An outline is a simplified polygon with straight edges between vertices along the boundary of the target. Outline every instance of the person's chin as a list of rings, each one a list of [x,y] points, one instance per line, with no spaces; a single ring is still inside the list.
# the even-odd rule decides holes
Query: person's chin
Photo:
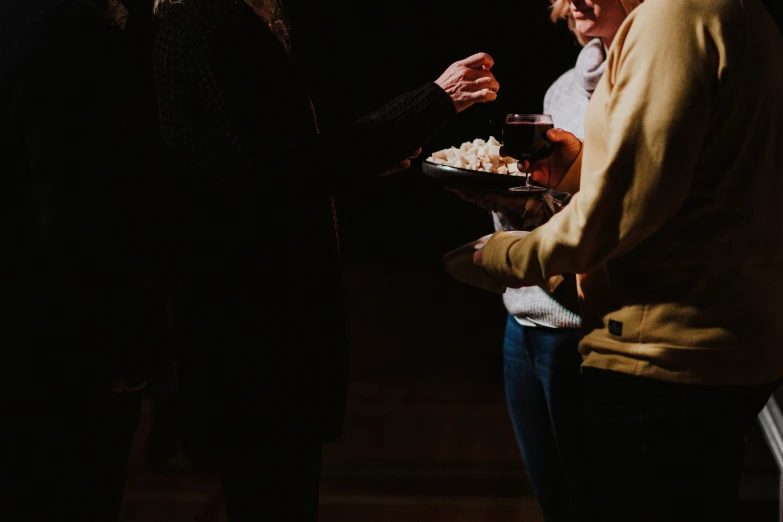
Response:
[[[575,24],[575,28],[576,32],[586,37],[591,38],[596,36],[596,25],[593,21],[587,20],[577,20]]]

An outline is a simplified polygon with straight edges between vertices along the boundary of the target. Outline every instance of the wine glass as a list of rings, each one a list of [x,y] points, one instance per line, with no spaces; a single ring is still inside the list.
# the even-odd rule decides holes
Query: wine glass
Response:
[[[507,114],[502,134],[503,147],[506,154],[519,160],[527,160],[532,163],[549,155],[552,151],[552,145],[546,136],[546,132],[554,127],[551,115],[545,114]],[[534,185],[531,181],[531,172],[527,170],[525,178],[525,185],[508,189],[515,192],[543,192],[549,188],[538,185]]]

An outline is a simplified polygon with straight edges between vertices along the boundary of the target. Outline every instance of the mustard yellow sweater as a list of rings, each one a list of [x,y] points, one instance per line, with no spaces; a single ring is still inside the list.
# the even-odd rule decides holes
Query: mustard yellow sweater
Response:
[[[609,52],[607,69],[589,105],[583,151],[559,188],[579,191],[569,205],[549,222],[523,238],[498,231],[483,250],[485,269],[508,287],[542,284],[553,276],[568,272],[583,273],[585,337],[580,347],[585,365],[662,380],[701,384],[741,385],[769,382],[783,375],[783,37],[758,0],[649,0],[632,13],[621,28]]]

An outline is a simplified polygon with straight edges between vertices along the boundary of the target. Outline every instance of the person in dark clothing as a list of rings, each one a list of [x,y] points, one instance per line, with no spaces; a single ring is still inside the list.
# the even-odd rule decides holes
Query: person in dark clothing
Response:
[[[0,257],[0,291],[6,302],[1,319],[6,370],[0,395],[4,427],[2,433],[5,455],[2,519],[17,521],[110,521],[118,518],[129,455],[141,404],[141,389],[151,369],[165,362],[169,324],[165,312],[166,279],[165,232],[165,183],[154,175],[164,158],[159,136],[150,58],[154,31],[151,1],[59,0],[10,0],[0,6],[0,151],[4,188],[0,191],[4,255]]]
[[[317,519],[321,444],[337,439],[341,434],[348,370],[347,342],[343,319],[339,255],[333,194],[337,186],[357,187],[384,172],[409,166],[408,158],[459,112],[475,103],[494,100],[499,86],[490,71],[493,59],[482,52],[450,66],[439,79],[405,94],[353,124],[319,133],[312,104],[291,60],[297,51],[277,2],[232,0],[188,0],[159,3],[160,30],[153,53],[163,138],[182,166],[178,180],[180,231],[178,285],[173,299],[174,324],[185,352],[178,358],[183,393],[202,406],[191,409],[204,413],[201,424],[207,428],[206,445],[217,453],[230,520],[308,521]]]

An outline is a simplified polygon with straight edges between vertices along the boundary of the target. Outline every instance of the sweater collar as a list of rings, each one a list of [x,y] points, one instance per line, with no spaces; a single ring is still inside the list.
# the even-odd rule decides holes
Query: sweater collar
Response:
[[[583,48],[578,57],[575,68],[577,82],[590,96],[594,92],[606,68],[606,63],[602,41],[596,38],[592,40]]]

